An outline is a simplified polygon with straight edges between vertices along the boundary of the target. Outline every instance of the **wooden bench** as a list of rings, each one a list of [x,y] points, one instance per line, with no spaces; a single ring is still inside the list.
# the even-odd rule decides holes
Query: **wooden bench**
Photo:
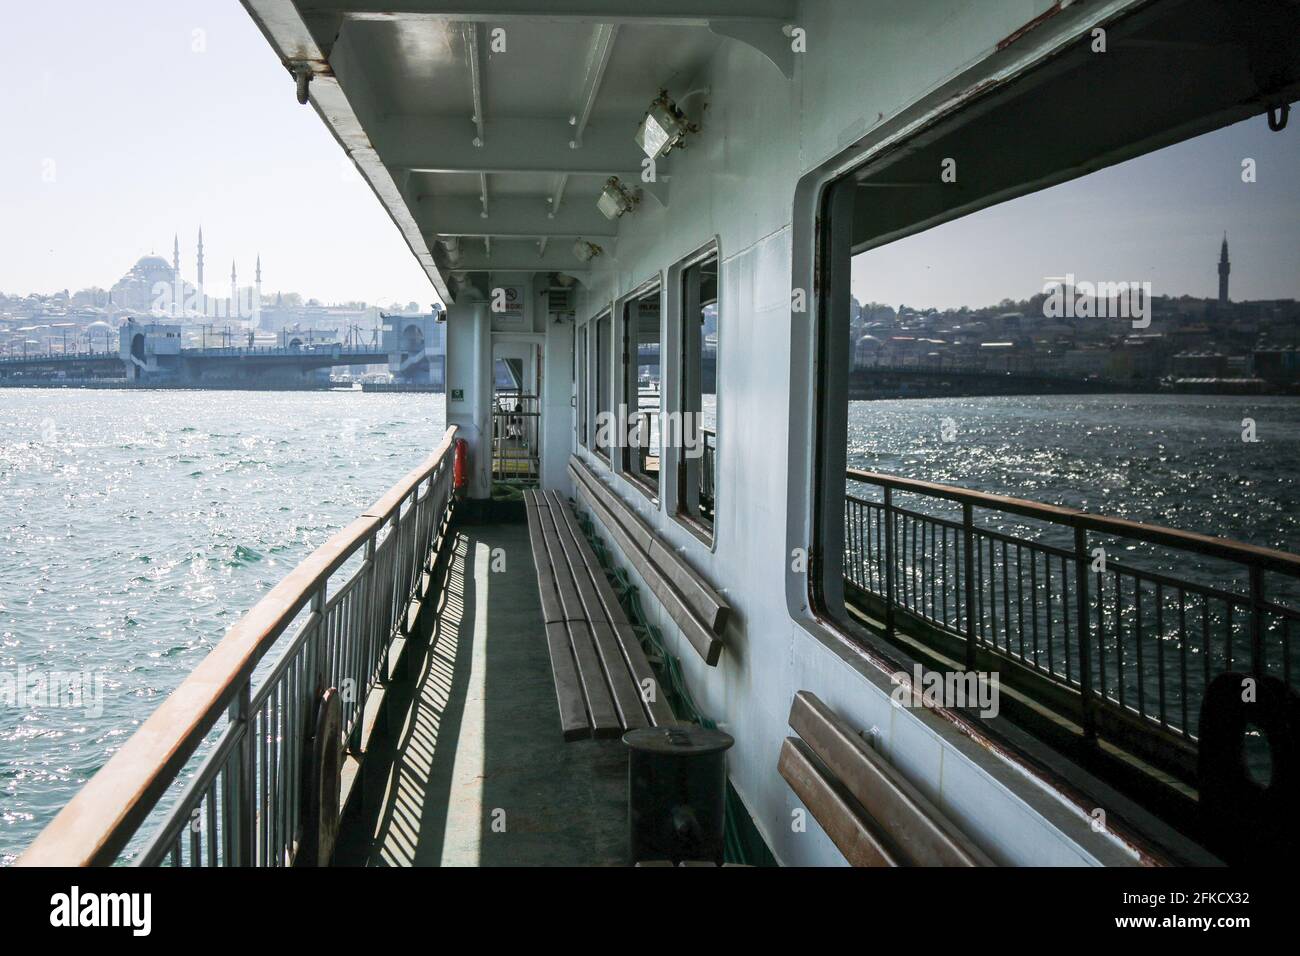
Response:
[[[856,732],[812,693],[801,690],[794,698],[788,722],[799,736],[784,740],[778,764],[779,772],[852,866],[993,866],[993,862],[926,798]]]
[[[566,740],[620,736],[625,730],[676,723],[671,708],[660,692],[653,670],[570,504],[556,492],[525,491],[525,504],[563,735]]]
[[[586,463],[576,456],[571,456],[568,469],[579,495],[618,545],[620,549],[691,644],[709,666],[716,665],[722,649],[721,637],[731,610],[725,599],[668,545],[663,542],[656,531],[630,506],[609,488]]]

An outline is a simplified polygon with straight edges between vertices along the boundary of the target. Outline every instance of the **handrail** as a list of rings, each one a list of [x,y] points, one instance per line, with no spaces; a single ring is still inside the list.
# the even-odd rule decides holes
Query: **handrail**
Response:
[[[889,640],[902,628],[907,637],[964,663],[972,671],[991,665],[1035,703],[1077,721],[1088,739],[1101,735],[1125,741],[1156,765],[1187,780],[1193,779],[1203,693],[1217,674],[1238,671],[1293,682],[1292,635],[1300,626],[1300,610],[1294,603],[1300,572],[1300,555],[1191,532],[1091,514],[1081,510],[862,470],[846,469],[844,579],[849,603],[881,618]],[[975,520],[976,509],[1028,518],[1063,530],[1073,544],[1005,530]],[[1109,536],[1169,549],[1155,564],[1107,558],[1091,546]],[[1235,591],[1222,574],[1184,572],[1174,556],[1204,555],[1234,565]],[[899,506],[898,493],[960,504],[960,519]],[[850,494],[853,482],[881,489],[880,501]],[[1274,583],[1289,600],[1270,594],[1269,571],[1283,577]]]
[[[287,630],[301,610],[322,593],[331,575],[368,544],[424,481],[444,467],[455,445],[457,427],[451,426],[434,452],[357,518],[309,555],[229,629],[223,638],[112,757],[45,828],[16,862],[25,866],[77,866],[109,864],[116,858],[223,714],[247,690],[255,668]]]
[[[911,492],[1066,525],[1073,528],[1185,549],[1209,556],[1234,560],[1282,573],[1300,576],[1300,555],[1199,533],[1124,519],[1101,516],[1064,506],[1048,505],[1023,499],[976,491],[922,480],[905,478],[857,469],[847,469],[847,478],[900,491]]]

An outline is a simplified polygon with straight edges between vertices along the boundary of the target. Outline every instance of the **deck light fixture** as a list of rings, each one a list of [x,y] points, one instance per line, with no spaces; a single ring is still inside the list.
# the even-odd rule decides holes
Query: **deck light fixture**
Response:
[[[598,210],[610,220],[615,220],[630,211],[636,208],[640,200],[639,192],[634,192],[627,189],[617,177],[610,177],[603,188],[597,203]]]
[[[666,155],[674,148],[681,145],[687,134],[698,132],[698,125],[687,120],[684,113],[669,96],[666,90],[661,89],[658,96],[650,105],[637,131],[636,141],[648,158],[655,159]]]
[[[580,238],[574,244],[573,251],[576,258],[581,262],[585,263],[589,261],[594,257],[599,255],[604,251],[601,247],[595,244]]]

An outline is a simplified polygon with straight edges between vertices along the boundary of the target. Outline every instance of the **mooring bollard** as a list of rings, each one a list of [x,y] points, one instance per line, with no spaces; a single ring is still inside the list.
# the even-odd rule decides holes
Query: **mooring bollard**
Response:
[[[693,725],[634,729],[622,737],[629,750],[629,832],[631,863],[650,860],[723,862],[726,772],[725,753],[735,742],[729,734]]]

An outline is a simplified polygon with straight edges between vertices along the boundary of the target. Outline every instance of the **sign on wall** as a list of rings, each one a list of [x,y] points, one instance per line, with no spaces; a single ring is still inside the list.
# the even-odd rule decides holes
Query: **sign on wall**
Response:
[[[490,308],[494,316],[501,324],[522,325],[525,317],[525,288],[518,286],[500,286],[492,289],[490,300]]]

